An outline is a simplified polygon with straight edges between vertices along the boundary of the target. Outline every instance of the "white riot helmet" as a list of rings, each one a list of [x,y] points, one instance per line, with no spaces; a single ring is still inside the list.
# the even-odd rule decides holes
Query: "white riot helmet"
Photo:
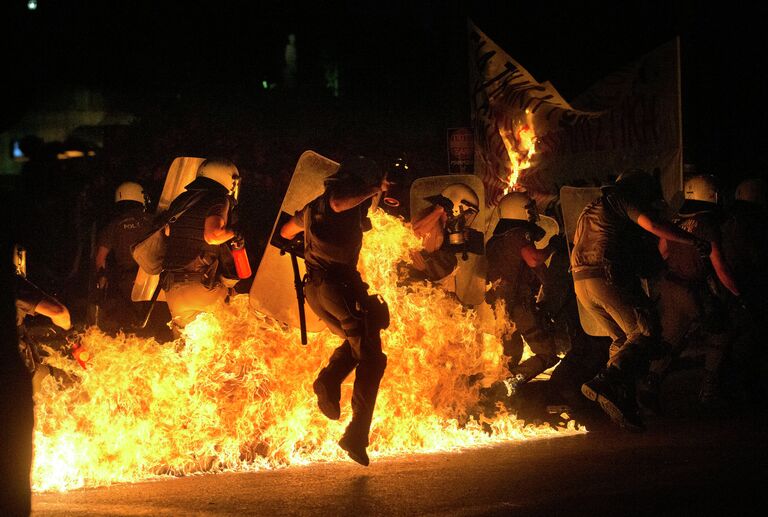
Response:
[[[546,232],[542,225],[548,228],[554,227],[557,233],[557,224],[552,218],[539,216],[535,200],[524,191],[512,191],[504,196],[499,203],[497,210],[499,219],[494,229],[494,236],[503,234],[515,228],[524,228],[533,242],[537,242],[543,238]]]
[[[757,178],[743,180],[737,187],[735,194],[735,199],[739,201],[743,201],[765,206],[766,202],[766,191],[768,190],[764,180]]]
[[[231,161],[220,159],[210,159],[202,162],[198,169],[196,177],[205,177],[215,181],[227,189],[230,195],[236,199],[238,199],[240,182],[241,179],[237,168]]]
[[[16,243],[13,247],[13,256],[12,258],[14,267],[16,274],[22,277],[26,278],[26,249],[22,246]]]
[[[146,206],[147,200],[144,189],[140,184],[133,182],[124,182],[118,186],[115,192],[115,203],[126,201],[131,201],[140,203]]]
[[[698,175],[688,179],[684,185],[684,194],[685,200],[678,212],[681,215],[694,215],[700,213],[712,211],[717,208],[718,198],[718,191],[714,177],[710,175]]]
[[[536,222],[538,219],[538,215],[535,201],[529,197],[527,193],[523,191],[513,191],[505,195],[499,203],[498,208],[499,219],[516,220],[528,222]]]

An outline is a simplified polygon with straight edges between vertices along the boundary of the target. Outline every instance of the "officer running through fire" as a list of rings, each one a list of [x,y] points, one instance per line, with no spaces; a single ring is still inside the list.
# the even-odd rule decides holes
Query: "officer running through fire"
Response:
[[[304,232],[304,256],[307,269],[307,280],[304,290],[309,305],[333,333],[345,340],[333,353],[327,366],[321,370],[313,385],[319,407],[325,416],[335,421],[340,418],[341,383],[352,371],[356,372],[351,403],[353,416],[338,444],[353,460],[365,466],[369,464],[367,452],[369,430],[380,383],[388,361],[382,350],[379,332],[388,326],[389,313],[386,304],[377,296],[370,296],[357,268],[363,233],[371,228],[367,213],[374,197],[388,190],[390,183],[376,163],[364,157],[356,157],[343,162],[337,172],[325,180],[325,192],[300,210],[279,229],[281,237],[290,240]]]
[[[542,324],[536,313],[536,297],[541,285],[541,269],[558,244],[556,239],[552,238],[547,246],[538,250],[534,243],[544,237],[545,231],[536,224],[539,219],[535,203],[526,192],[516,191],[506,195],[499,203],[499,220],[490,239],[486,245],[486,251],[489,267],[487,281],[491,284],[485,298],[491,305],[500,299],[504,300],[508,316],[515,324],[515,335],[504,343],[504,355],[511,358],[509,366],[510,376],[481,392],[483,405],[490,410],[495,402],[507,399],[515,394],[520,385],[529,381],[558,362],[556,347],[553,335]],[[522,354],[522,342],[518,336],[523,337],[535,354],[518,364]],[[519,350],[515,350],[516,342],[521,345]]]

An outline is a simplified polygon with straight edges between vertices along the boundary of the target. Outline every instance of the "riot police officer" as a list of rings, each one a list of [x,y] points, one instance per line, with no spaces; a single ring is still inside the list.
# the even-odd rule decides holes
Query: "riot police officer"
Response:
[[[182,213],[169,227],[167,250],[163,263],[163,284],[174,330],[176,334],[202,312],[208,311],[226,299],[229,290],[237,281],[230,250],[225,244],[234,239],[240,239],[239,234],[233,226],[232,211],[237,202],[240,180],[238,168],[227,159],[207,159],[199,167],[195,180],[185,187],[185,191],[176,198],[169,208],[169,213]]]
[[[131,300],[131,293],[138,266],[131,255],[130,247],[143,236],[150,224],[150,218],[146,211],[148,199],[142,186],[134,182],[124,182],[118,186],[115,192],[115,214],[100,231],[97,238],[97,248],[94,264],[96,278],[95,283],[98,299],[99,317],[95,318],[97,324],[104,330],[114,331],[134,325],[138,319],[137,308]]]
[[[556,239],[551,241],[542,249],[536,249],[535,242],[543,238],[545,232],[537,223],[539,218],[535,203],[524,191],[513,191],[506,195],[498,205],[499,221],[494,230],[493,235],[486,245],[488,268],[487,282],[491,285],[485,298],[491,304],[500,299],[504,300],[509,318],[515,325],[515,334],[504,343],[504,353],[512,358],[509,369],[511,376],[483,391],[481,403],[487,407],[497,400],[514,395],[519,387],[558,362],[555,340],[551,332],[543,326],[536,313],[536,296],[541,286],[542,270],[545,262],[555,249]],[[517,364],[522,355],[522,341],[520,337],[525,339],[535,355]]]
[[[671,361],[685,346],[684,339],[697,321],[701,336],[711,345],[706,355],[705,374],[699,395],[701,403],[708,404],[713,400],[717,390],[719,366],[729,339],[728,316],[725,311],[719,285],[723,286],[736,296],[740,294],[733,275],[723,254],[717,188],[714,177],[707,175],[698,175],[688,179],[684,185],[684,202],[678,211],[677,217],[673,222],[683,230],[710,244],[709,256],[702,256],[694,247],[662,238],[659,242],[659,248],[666,264],[666,270],[659,282],[659,311],[666,356],[653,362],[649,373],[640,386],[639,399],[650,410],[659,410],[658,396],[660,384]]]
[[[412,266],[409,272],[411,278],[418,280],[425,279],[433,282],[437,282],[451,275],[458,267],[457,251],[466,249],[464,245],[466,238],[465,231],[470,228],[479,212],[479,199],[476,193],[464,183],[454,183],[445,187],[439,194],[426,199],[434,203],[424,215],[411,224],[416,235],[422,238],[423,246],[421,250],[411,252]]]
[[[369,443],[369,431],[380,382],[388,361],[382,350],[379,332],[389,324],[386,304],[368,295],[367,286],[361,279],[357,266],[364,231],[371,229],[367,214],[373,197],[388,190],[389,182],[376,163],[364,157],[357,157],[343,162],[337,172],[326,180],[324,193],[300,210],[280,228],[280,235],[286,239],[291,239],[304,232],[304,256],[307,269],[306,299],[314,311],[343,342],[333,353],[327,366],[320,371],[313,385],[319,407],[325,416],[333,420],[340,419],[340,385],[352,371],[356,371],[351,404],[353,416],[338,444],[352,459],[366,467],[370,462],[366,450]]]
[[[603,187],[601,197],[586,206],[577,223],[571,260],[576,296],[585,309],[613,340],[608,364],[596,377],[582,385],[582,393],[590,400],[597,402],[614,422],[629,429],[640,430],[643,426],[637,404],[634,386],[638,377],[645,374],[651,359],[660,353],[660,326],[657,313],[641,284],[641,277],[652,261],[660,260],[655,243],[646,242],[646,237],[651,235],[673,241],[697,246],[709,253],[709,243],[701,240],[656,215],[653,204],[662,199],[659,185],[655,178],[643,170],[634,169],[621,173],[614,184]]]

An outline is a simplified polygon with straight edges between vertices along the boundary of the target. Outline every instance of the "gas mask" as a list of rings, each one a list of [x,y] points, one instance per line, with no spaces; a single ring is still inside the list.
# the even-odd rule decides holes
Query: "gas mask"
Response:
[[[447,186],[438,196],[432,196],[427,200],[442,207],[446,213],[445,236],[448,243],[456,252],[460,252],[466,261],[467,253],[483,254],[483,244],[482,233],[471,228],[479,212],[479,199],[476,193],[469,187],[461,182]]]
[[[465,244],[467,237],[467,231],[473,223],[479,211],[479,201],[477,196],[473,190],[464,184],[459,183],[447,186],[440,195],[450,201],[451,206],[450,210],[446,210],[447,217],[446,226],[446,231],[449,243],[452,245],[457,246]]]

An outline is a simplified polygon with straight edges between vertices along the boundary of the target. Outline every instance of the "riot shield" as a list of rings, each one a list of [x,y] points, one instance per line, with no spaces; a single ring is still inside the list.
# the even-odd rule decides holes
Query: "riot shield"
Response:
[[[249,296],[250,309],[268,315],[279,321],[294,327],[299,327],[299,319],[293,269],[289,255],[281,255],[281,250],[274,246],[267,245],[256,272]],[[324,191],[324,179],[337,171],[339,164],[312,151],[306,151],[300,156],[273,227],[269,241],[270,243],[275,232],[279,232],[278,222],[283,214],[292,215],[318,196]],[[326,326],[307,304],[305,304],[307,331],[315,332],[323,330]],[[302,277],[305,272],[304,260],[299,258],[299,270]]]
[[[445,175],[419,178],[412,183],[410,191],[410,212],[412,221],[417,220],[429,211],[433,204],[428,198],[438,195],[448,186],[454,184],[464,184],[477,194],[479,201],[479,212],[469,228],[480,234],[481,238],[486,226],[487,213],[484,196],[484,187],[481,179],[474,175]],[[465,260],[461,253],[458,257],[458,265],[454,273],[439,283],[447,290],[454,291],[461,302],[467,305],[477,305],[483,303],[485,290],[485,264],[484,255],[475,253],[468,253]]]
[[[190,157],[176,157],[169,168],[156,211],[158,214],[167,210],[173,200],[184,191],[186,186],[194,180],[198,169],[204,158]],[[159,282],[159,275],[149,275],[139,268],[132,290],[131,298],[134,302],[151,300]],[[164,292],[160,291],[157,301],[165,301]]]
[[[599,187],[575,187],[563,186],[560,191],[560,202],[569,250],[572,249],[573,241],[579,216],[587,205],[594,200],[601,196],[601,192]],[[605,336],[609,335],[603,329],[589,314],[578,301],[579,318],[584,331],[591,336]]]

